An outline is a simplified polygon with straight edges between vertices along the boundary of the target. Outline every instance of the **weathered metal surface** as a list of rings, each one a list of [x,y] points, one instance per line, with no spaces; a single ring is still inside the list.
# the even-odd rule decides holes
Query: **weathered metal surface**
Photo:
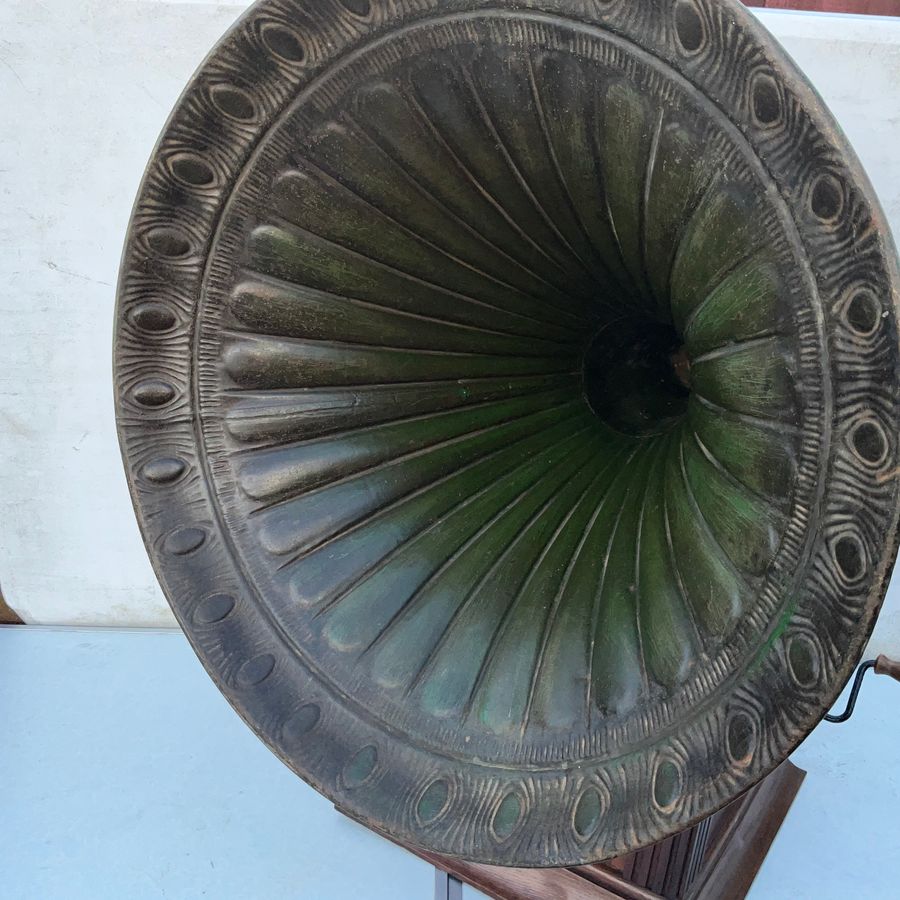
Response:
[[[208,59],[179,103],[150,164],[134,215],[121,277],[116,346],[117,407],[124,455],[147,545],[175,611],[213,678],[255,731],[307,781],[356,815],[404,841],[483,863],[567,866],[623,853],[671,834],[715,810],[775,767],[823,716],[851,672],[874,622],[894,556],[898,506],[897,260],[879,210],[854,156],[812,90],[757,23],[731,0],[535,0],[485,3],[480,0],[270,0],[257,4]]]

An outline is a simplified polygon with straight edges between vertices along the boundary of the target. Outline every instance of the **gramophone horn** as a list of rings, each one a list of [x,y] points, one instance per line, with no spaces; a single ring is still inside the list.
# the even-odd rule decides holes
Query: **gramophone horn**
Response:
[[[358,817],[407,842],[479,861],[521,865],[572,865],[638,848],[709,814],[775,767],[819,721],[852,671],[874,623],[897,547],[898,479],[897,263],[884,220],[856,159],[813,91],[765,31],[733,0],[264,0],[254,6],[205,62],[167,124],[140,191],[122,267],[116,345],[118,418],[125,461],[146,543],[175,612],[211,675],[248,724],[304,779]]]

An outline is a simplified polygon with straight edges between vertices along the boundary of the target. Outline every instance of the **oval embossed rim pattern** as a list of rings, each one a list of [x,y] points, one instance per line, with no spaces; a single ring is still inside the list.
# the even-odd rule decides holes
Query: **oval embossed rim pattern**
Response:
[[[874,195],[849,146],[799,73],[761,26],[734,0],[672,0],[661,24],[658,3],[649,0],[603,5],[576,0],[395,0],[372,0],[364,18],[342,5],[300,0],[263,0],[250,9],[201,68],[170,119],[140,192],[126,249],[119,287],[115,365],[119,432],[136,511],[170,603],[204,663],[235,708],[303,778],[329,797],[401,840],[489,863],[517,865],[573,865],[607,857],[621,847],[627,832],[632,848],[651,843],[706,816],[773,769],[815,726],[849,678],[874,623],[896,553],[898,470],[895,435],[887,436],[886,459],[862,465],[840,436],[874,408],[880,422],[899,421],[897,324],[898,280],[896,254]],[[719,107],[743,133],[784,194],[816,278],[831,355],[827,362],[833,382],[858,388],[834,394],[830,418],[835,427],[821,473],[823,494],[834,500],[835,516],[823,515],[819,533],[809,547],[800,588],[752,671],[740,672],[734,687],[761,711],[753,757],[732,773],[728,703],[718,698],[638,755],[631,767],[597,761],[523,770],[467,762],[400,741],[376,719],[332,691],[293,652],[274,622],[257,606],[208,484],[202,440],[175,393],[192,399],[208,374],[196,364],[190,337],[203,290],[206,254],[234,184],[281,115],[323,70],[405,28],[489,9],[550,17],[617,36],[657,58]],[[159,159],[200,158],[209,145],[228,148],[221,186],[159,180]],[[274,673],[253,691],[230,685],[221,647],[271,655]],[[165,455],[173,447],[193,447],[192,476],[159,486],[141,477],[150,447]],[[852,554],[853,570],[866,563],[852,587],[834,574],[836,544],[849,518],[867,517]],[[131,325],[136,309],[163,302],[185,314],[172,330],[142,337]],[[656,760],[673,756],[684,761],[671,817],[658,816]],[[573,826],[572,811],[583,798],[585,778],[600,778],[608,801],[593,831],[593,809],[581,813],[588,840]],[[431,823],[415,815],[416,803],[438,776],[451,785],[445,810]],[[299,696],[318,712],[308,741],[287,740]],[[216,595],[240,596],[227,615],[192,617],[199,602]],[[735,85],[772,84],[752,77],[759,70],[779,86],[776,93],[737,96]],[[847,312],[847,291],[877,299],[880,320],[858,305]],[[240,97],[218,121],[209,118],[224,97]],[[452,826],[459,815],[483,826],[463,830]],[[152,410],[152,420],[135,412],[135,400]],[[853,507],[853,494],[866,497],[866,511]],[[730,775],[709,779],[710,768]]]

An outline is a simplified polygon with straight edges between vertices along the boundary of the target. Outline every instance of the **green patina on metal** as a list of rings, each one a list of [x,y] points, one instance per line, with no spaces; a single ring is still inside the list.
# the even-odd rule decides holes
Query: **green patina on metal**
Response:
[[[554,866],[600,859],[659,839],[719,807],[775,766],[813,726],[850,672],[880,605],[897,517],[898,352],[893,249],[853,155],[802,79],[758,25],[733,0],[397,0],[373,4],[269,0],[256,5],[196,77],[162,139],[142,189],[123,266],[117,341],[118,422],[140,519],[175,611],[229,699],[289,765],[345,808],[401,839],[486,862]]]

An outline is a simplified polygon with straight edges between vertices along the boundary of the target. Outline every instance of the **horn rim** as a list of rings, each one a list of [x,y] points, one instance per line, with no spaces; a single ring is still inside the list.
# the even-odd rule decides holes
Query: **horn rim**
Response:
[[[117,421],[128,481],[147,549],[174,612],[211,677],[245,721],[287,765],[327,797],[401,841],[490,864],[562,866],[589,862],[652,843],[705,817],[766,775],[809,734],[837,697],[854,668],[875,623],[897,551],[898,506],[895,434],[888,429],[888,454],[874,467],[861,464],[852,474],[887,500],[879,521],[885,544],[859,536],[870,566],[864,599],[859,600],[852,643],[840,659],[828,658],[827,648],[844,596],[814,602],[802,624],[796,615],[773,640],[767,659],[788,673],[812,647],[827,675],[811,696],[798,677],[797,706],[776,711],[777,748],[708,776],[727,775],[729,788],[713,797],[697,774],[706,763],[707,736],[692,736],[642,760],[640,784],[628,791],[634,821],[611,834],[598,825],[576,851],[560,852],[549,829],[534,830],[527,852],[509,836],[519,831],[537,790],[526,775],[497,787],[488,776],[473,787],[466,763],[448,779],[430,753],[401,745],[388,731],[351,714],[338,697],[328,697],[314,675],[296,672],[289,688],[272,689],[271,673],[293,664],[254,614],[207,487],[197,476],[201,447],[194,428],[196,387],[186,366],[160,367],[160,348],[181,352],[190,347],[190,327],[204,261],[193,259],[189,241],[196,233],[206,243],[250,153],[303,83],[349,47],[370,42],[383,29],[422,15],[423,3],[403,2],[387,26],[378,3],[364,16],[335,2],[319,16],[300,3],[265,0],[253,6],[215,49],[185,91],[159,142],[139,193],[125,249],[118,293],[115,369]],[[697,60],[709,51],[731,66],[725,47],[677,48],[676,16],[696,14],[704,29],[723,14],[739,23],[734,31],[764,54],[773,83],[809,118],[822,141],[835,152],[832,168],[870,216],[880,240],[878,273],[865,287],[876,297],[889,296],[893,315],[883,322],[895,376],[900,352],[896,329],[899,278],[895,251],[878,202],[851,148],[811,87],[769,35],[735,0],[680,0],[666,5],[666,27],[660,30],[658,2],[586,4],[570,0],[532,0],[528,8],[568,16],[614,32],[653,52],[712,97],[717,88]],[[205,134],[196,98],[219,91],[219,108],[233,123],[233,156],[206,160],[209,172],[194,162],[163,168],[176,153],[196,153],[189,135]],[[559,771],[555,784],[558,817],[576,823],[588,796],[606,813],[615,802],[610,784],[594,772]],[[717,710],[715,732],[722,742],[741,715],[751,724],[769,712],[765,678],[747,679],[742,708]],[[366,786],[395,777],[402,766],[432,774],[414,785],[398,784],[408,795],[390,810],[367,799]],[[765,164],[772,134],[749,104],[732,117]],[[155,232],[159,209],[175,183],[194,203],[172,212],[181,231]],[[277,61],[268,78],[251,85],[244,76],[260,36]],[[813,185],[789,201],[806,247],[824,239],[805,213]],[[830,335],[842,327],[851,298],[819,287]],[[463,809],[480,808],[478,834],[462,842],[453,836],[449,812]],[[173,318],[146,313],[145,320],[167,325],[148,332],[133,323],[138,305],[163,304]],[[660,783],[672,778],[684,788],[673,804],[660,803]],[[453,0],[440,5],[441,12],[490,6],[479,0]],[[426,798],[445,795],[434,815],[416,814]],[[213,567],[218,577],[198,594],[195,587]],[[816,547],[840,540],[823,526]],[[297,46],[313,48],[298,58]],[[315,733],[314,747],[302,736]],[[224,84],[234,92],[223,101]]]

